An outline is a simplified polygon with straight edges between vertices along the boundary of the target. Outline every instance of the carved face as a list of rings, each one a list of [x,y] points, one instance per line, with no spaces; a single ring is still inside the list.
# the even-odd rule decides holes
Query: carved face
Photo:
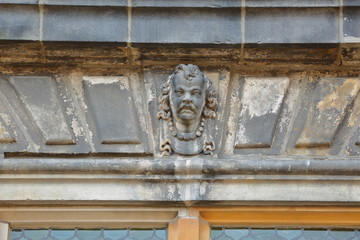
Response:
[[[198,75],[188,77],[189,79],[184,78],[185,72],[180,72],[174,75],[172,82],[170,94],[170,101],[172,112],[172,114],[176,121],[180,122],[183,124],[192,124],[199,120],[201,116],[205,102],[205,80],[202,74],[196,74]]]

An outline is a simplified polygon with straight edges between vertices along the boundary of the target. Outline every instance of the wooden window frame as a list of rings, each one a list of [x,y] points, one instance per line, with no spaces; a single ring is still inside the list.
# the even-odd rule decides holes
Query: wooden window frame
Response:
[[[302,207],[298,206],[280,207],[279,206],[273,207],[267,206],[257,207],[201,207],[179,208],[159,208],[153,207],[149,208],[119,207],[6,207],[0,208],[0,240],[9,240],[10,236],[10,228],[45,228],[49,227],[58,228],[67,228],[71,227],[86,228],[102,227],[109,228],[142,227],[146,228],[153,227],[164,227],[168,226],[168,240],[210,240],[211,226],[242,227],[280,227],[339,228],[358,228],[360,225],[360,207]]]
[[[339,207],[335,206],[331,207],[320,207],[316,206],[308,207],[295,206],[283,207],[277,206],[273,207],[267,206],[262,207],[209,207],[191,208],[189,216],[197,217],[203,223],[207,223],[206,228],[202,225],[199,231],[199,240],[210,240],[210,232],[212,226],[235,227],[262,227],[267,228],[271,227],[282,228],[292,227],[303,228],[330,228],[359,228],[360,224],[360,207]],[[184,238],[183,240],[190,240],[190,238]]]

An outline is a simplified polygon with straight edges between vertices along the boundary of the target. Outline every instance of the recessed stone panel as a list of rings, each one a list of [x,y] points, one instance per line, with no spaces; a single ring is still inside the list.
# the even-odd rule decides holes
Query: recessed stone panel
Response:
[[[270,148],[273,140],[275,131],[285,95],[290,82],[288,78],[250,78],[245,79],[241,101],[241,108],[235,142],[235,148]]]
[[[339,78],[336,79],[332,78],[324,78],[319,80],[314,90],[309,111],[306,120],[305,124],[300,136],[297,141],[296,147],[330,147],[339,128],[343,122],[346,116],[351,110],[355,97],[356,97],[360,87],[360,83],[359,79],[351,78],[347,79]]]
[[[21,100],[25,108],[44,139],[47,146],[48,145],[64,145],[75,144],[74,138],[65,118],[58,96],[56,85],[54,81],[51,77],[11,77],[10,82],[18,96]]]
[[[127,77],[86,77],[83,77],[83,85],[85,93],[85,96],[95,120],[98,133],[101,144],[141,144],[141,139],[139,129],[139,124],[130,87],[129,80]]]

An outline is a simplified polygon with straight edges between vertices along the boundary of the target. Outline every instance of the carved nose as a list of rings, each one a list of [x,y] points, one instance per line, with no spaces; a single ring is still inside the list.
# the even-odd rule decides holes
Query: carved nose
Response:
[[[190,93],[185,93],[185,94],[182,100],[183,103],[192,103],[192,99],[191,98]]]

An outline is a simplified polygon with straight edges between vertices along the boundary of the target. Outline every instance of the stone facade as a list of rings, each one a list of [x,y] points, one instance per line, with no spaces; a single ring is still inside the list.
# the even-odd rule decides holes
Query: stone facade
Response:
[[[136,217],[112,220],[135,225],[134,219],[149,211],[135,208],[150,208],[154,211],[169,211],[167,217],[145,221],[148,227],[152,221],[181,232],[196,225],[197,237],[173,237],[169,239],[199,239],[204,228],[200,219],[212,219],[198,212],[190,212],[193,207],[307,206],[358,207],[360,200],[360,99],[358,95],[360,86],[359,65],[360,61],[359,2],[350,0],[286,1],[227,0],[223,1],[202,0],[196,1],[107,0],[103,1],[77,0],[28,0],[0,1],[0,220],[14,226],[48,226],[44,223],[30,224],[21,218],[15,218],[14,208],[20,207],[25,213],[28,207],[85,206],[121,206],[120,213],[131,210]],[[216,117],[206,120],[202,134],[213,142],[212,155],[207,155],[205,151],[184,152],[172,145],[172,155],[165,155],[161,148],[168,126],[158,119],[159,101],[163,95],[162,88],[179,64],[195,64],[211,82],[217,102]],[[195,225],[179,222],[171,226],[173,218],[191,218]],[[360,224],[360,217],[356,219],[346,225]],[[8,229],[8,225],[0,224],[0,229]]]

